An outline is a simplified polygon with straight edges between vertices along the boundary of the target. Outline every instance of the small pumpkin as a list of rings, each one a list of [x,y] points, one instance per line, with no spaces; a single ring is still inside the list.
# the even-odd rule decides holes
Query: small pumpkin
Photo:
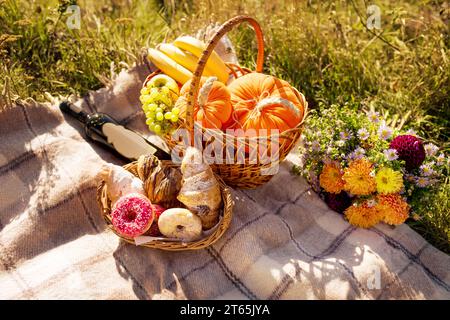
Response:
[[[229,89],[222,82],[218,81],[216,77],[202,77],[200,81],[200,88],[197,101],[194,107],[194,121],[199,122],[205,128],[218,129],[222,129],[224,124],[228,122],[231,116],[232,111],[232,107],[230,99],[231,95]],[[180,108],[180,112],[181,118],[185,119],[186,108],[187,104],[187,95],[189,91],[191,80],[188,80],[183,86],[180,91],[180,96],[176,103],[176,107]]]
[[[260,135],[260,129],[266,129],[269,136],[271,129],[279,130],[280,133],[296,127],[302,120],[304,115],[306,103],[303,96],[287,82],[272,76],[259,73],[250,73],[236,79],[228,86],[231,93],[231,100],[234,110],[228,125],[229,128],[247,130],[254,129],[257,135]],[[237,135],[250,135],[242,132]]]

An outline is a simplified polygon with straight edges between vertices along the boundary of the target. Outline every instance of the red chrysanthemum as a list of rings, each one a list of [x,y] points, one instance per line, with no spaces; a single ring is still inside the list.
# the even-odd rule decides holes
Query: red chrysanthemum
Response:
[[[405,161],[406,169],[409,170],[417,168],[421,165],[425,158],[425,152],[422,141],[418,138],[414,136],[410,135],[400,135],[393,139],[390,144],[390,148],[397,150],[398,158]]]
[[[346,192],[342,192],[338,194],[328,193],[326,191],[325,196],[325,201],[330,209],[342,214],[346,208],[347,209],[351,204],[351,200],[347,193]]]

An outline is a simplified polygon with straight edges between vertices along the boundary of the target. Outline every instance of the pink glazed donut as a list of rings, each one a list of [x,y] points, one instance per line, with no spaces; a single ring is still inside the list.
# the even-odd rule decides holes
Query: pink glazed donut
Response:
[[[154,219],[154,214],[151,202],[147,197],[137,193],[133,193],[122,196],[114,205],[111,214],[113,226],[118,233],[127,238],[134,238],[143,234],[150,228]]]

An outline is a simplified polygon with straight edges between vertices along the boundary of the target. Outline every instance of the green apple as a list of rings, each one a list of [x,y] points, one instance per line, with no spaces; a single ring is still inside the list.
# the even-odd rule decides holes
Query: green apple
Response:
[[[170,77],[164,74],[159,74],[155,76],[147,83],[147,87],[153,88],[151,87],[160,88],[167,87],[168,89],[178,97],[179,93],[179,89],[178,85],[176,81]]]

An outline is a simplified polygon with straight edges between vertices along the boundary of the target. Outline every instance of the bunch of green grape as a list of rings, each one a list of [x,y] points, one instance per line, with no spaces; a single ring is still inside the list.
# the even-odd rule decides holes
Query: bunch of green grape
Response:
[[[146,123],[151,131],[152,131],[159,135],[163,135],[169,133],[176,128],[176,123],[178,122],[180,110],[178,107],[174,107],[175,101],[174,93],[167,87],[152,87],[151,85],[143,88],[141,90],[140,100],[142,104],[142,108],[146,117]]]

